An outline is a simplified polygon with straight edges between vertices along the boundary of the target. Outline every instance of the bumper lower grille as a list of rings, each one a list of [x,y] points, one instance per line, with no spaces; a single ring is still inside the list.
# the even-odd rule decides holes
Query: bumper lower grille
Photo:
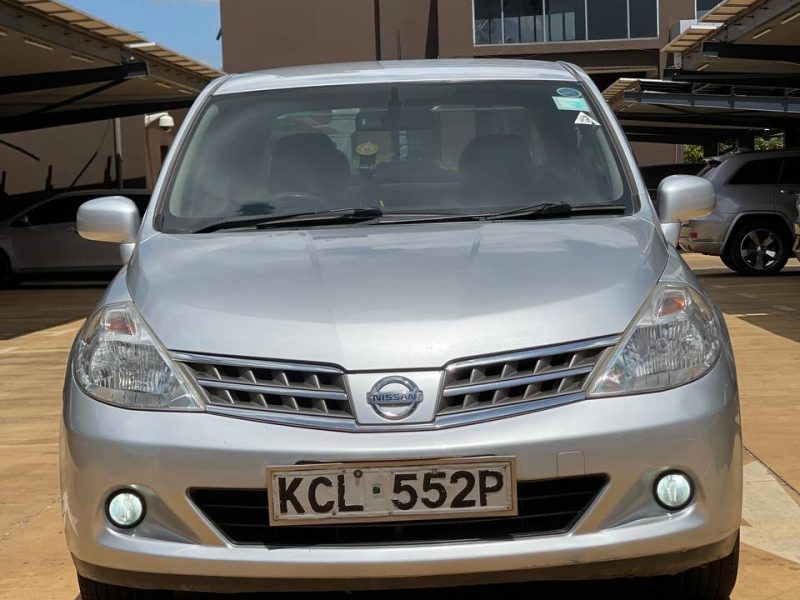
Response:
[[[447,367],[443,392],[438,411],[439,416],[520,403],[547,403],[559,398],[574,398],[584,393],[587,382],[595,366],[605,351],[617,342],[617,338],[604,338],[594,340],[468,360],[452,364]]]
[[[518,483],[519,514],[514,517],[371,523],[331,525],[292,526],[270,527],[269,522],[269,509],[266,489],[240,490],[216,489],[194,489],[189,492],[190,499],[232,543],[283,547],[292,546],[427,543],[479,540],[498,540],[518,536],[564,533],[573,527],[605,486],[608,480],[604,474],[578,477],[522,482]]]
[[[210,405],[300,415],[353,419],[353,414],[345,384],[343,372],[337,368],[321,365],[286,363],[182,353],[172,353],[173,358],[184,366],[203,390]]]

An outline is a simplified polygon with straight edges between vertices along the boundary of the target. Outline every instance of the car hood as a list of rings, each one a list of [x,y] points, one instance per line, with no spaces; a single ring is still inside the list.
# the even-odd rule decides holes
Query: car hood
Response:
[[[331,227],[183,235],[158,234],[141,243],[128,269],[127,282],[132,298],[163,343],[171,350],[226,355],[330,363],[352,370],[402,370],[440,367],[455,359],[573,341],[619,333],[625,329],[666,266],[667,250],[653,223],[634,217],[602,217],[564,220]]]

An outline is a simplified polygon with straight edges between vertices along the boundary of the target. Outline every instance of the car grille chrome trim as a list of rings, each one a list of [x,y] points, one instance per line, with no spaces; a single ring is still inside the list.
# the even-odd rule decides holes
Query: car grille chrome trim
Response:
[[[331,418],[353,420],[353,413],[342,370],[330,366],[233,358],[181,352],[173,352],[172,357],[186,369],[205,393],[208,411],[213,413],[215,408],[234,408],[248,412],[275,413],[288,417],[292,415]]]
[[[219,356],[174,351],[170,354],[196,382],[206,395],[206,411],[211,414],[260,422],[315,429],[359,433],[440,430],[512,417],[584,400],[589,378],[605,352],[617,344],[620,336],[610,336],[590,340],[452,362],[445,369],[444,385],[439,394],[437,414],[432,422],[405,424],[401,422],[389,422],[385,425],[367,425],[356,422],[344,370],[335,366]]]
[[[619,336],[613,336],[530,350],[483,357],[454,363],[447,366],[444,384],[437,415],[442,416],[477,411],[482,411],[515,404],[532,404],[544,403],[551,407],[553,400],[574,401],[585,398],[585,389],[591,374],[606,351],[618,344]]]

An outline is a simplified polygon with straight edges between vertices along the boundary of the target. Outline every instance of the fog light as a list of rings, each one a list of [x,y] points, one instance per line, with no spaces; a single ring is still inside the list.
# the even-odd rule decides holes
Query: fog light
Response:
[[[693,485],[691,480],[686,474],[675,471],[661,474],[656,481],[654,488],[654,495],[658,503],[667,510],[674,511],[680,510],[686,507],[692,501],[694,493]]]
[[[136,492],[129,489],[114,492],[109,498],[106,508],[107,517],[111,523],[120,528],[127,529],[132,528],[140,524],[145,515],[145,504],[143,498]]]

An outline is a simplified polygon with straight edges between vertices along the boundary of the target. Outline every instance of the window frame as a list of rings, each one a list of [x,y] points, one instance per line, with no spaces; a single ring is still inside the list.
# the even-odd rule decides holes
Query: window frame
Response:
[[[76,222],[77,216],[77,209],[92,197],[79,194],[67,196],[58,196],[50,198],[28,208],[28,209],[14,217],[11,223],[11,227],[22,227],[26,228],[33,227],[44,227],[58,225],[68,225]],[[76,200],[81,200],[76,209],[76,218],[69,220],[63,220],[40,223],[31,223],[30,216],[38,211],[47,210],[58,210],[54,208],[55,204],[60,202],[64,203],[73,202]],[[22,225],[21,221],[27,217],[29,221],[26,225]]]
[[[194,116],[184,124],[187,128],[174,151],[174,155],[162,174],[163,180],[159,194],[151,196],[152,214],[150,225],[154,231],[163,234],[194,235],[193,227],[171,227],[167,224],[170,211],[171,196],[179,174],[179,168],[189,148],[190,143],[199,130],[205,115],[220,95],[210,93],[196,106]],[[575,80],[569,82],[581,87],[595,119],[599,121],[608,138],[608,142],[614,154],[614,159],[627,193],[624,216],[637,215],[642,209],[642,199],[635,172],[626,157],[624,138],[619,135],[605,112],[603,103],[591,93],[578,73],[569,67],[568,71],[575,76]],[[371,84],[363,82],[352,82],[329,85],[290,87],[241,92],[230,95],[251,95],[307,88],[350,87]],[[445,80],[393,81],[382,83],[388,85],[417,83],[421,84],[442,83],[474,83],[473,79],[454,78]],[[499,78],[490,83],[520,83],[520,80]],[[542,80],[522,80],[533,82]]]
[[[472,10],[472,42],[474,48],[505,46],[555,44],[589,42],[589,43],[618,42],[637,40],[656,40],[660,38],[661,27],[660,0],[656,0],[656,11],[655,36],[631,37],[631,3],[637,0],[626,0],[627,37],[623,38],[603,39],[591,39],[589,35],[588,0],[583,0],[584,8],[584,22],[585,38],[570,40],[558,40],[554,41],[550,39],[549,12],[545,10],[545,0],[533,0],[541,3],[541,13],[543,17],[543,25],[544,41],[538,42],[505,42],[481,44],[477,44],[476,9],[476,0],[472,0],[471,4]],[[497,0],[500,4],[500,34],[501,40],[505,40],[505,29],[504,0]],[[695,0],[695,13],[697,17],[697,0]]]

